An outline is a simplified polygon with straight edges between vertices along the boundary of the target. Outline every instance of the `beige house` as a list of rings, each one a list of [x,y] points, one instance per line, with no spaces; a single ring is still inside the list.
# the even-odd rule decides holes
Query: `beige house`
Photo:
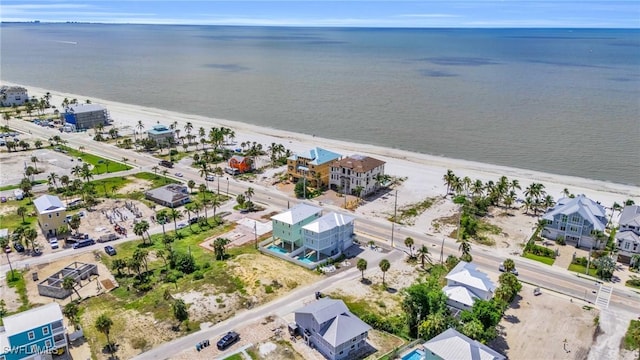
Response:
[[[66,225],[65,219],[66,217],[66,208],[58,197],[46,194],[48,195],[43,195],[33,201],[38,215],[38,222],[45,237],[51,237],[56,236],[59,228]]]

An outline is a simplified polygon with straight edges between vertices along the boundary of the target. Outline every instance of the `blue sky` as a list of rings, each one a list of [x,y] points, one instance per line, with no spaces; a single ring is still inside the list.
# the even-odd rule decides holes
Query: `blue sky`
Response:
[[[640,28],[640,0],[584,0],[580,1],[566,0],[506,0],[500,1],[490,0],[372,1],[211,1],[207,0],[185,1],[161,1],[139,0],[132,1],[78,0],[2,0],[0,7],[0,18],[4,21],[32,21],[36,20],[54,22],[76,21],[83,22],[165,24],[244,25],[275,26],[345,26],[368,27],[583,27],[606,28]]]

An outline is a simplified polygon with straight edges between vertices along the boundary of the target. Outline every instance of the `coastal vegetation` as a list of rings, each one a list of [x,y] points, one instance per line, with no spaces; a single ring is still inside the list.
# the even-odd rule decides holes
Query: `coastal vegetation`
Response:
[[[638,358],[640,358],[640,320],[631,320],[629,326],[625,335],[622,342],[622,346],[627,350],[638,350]]]
[[[406,205],[398,209],[397,213],[390,216],[387,220],[403,225],[414,225],[414,219],[419,216],[428,209],[435,203],[436,199],[434,198],[428,198],[419,202],[411,204]]]

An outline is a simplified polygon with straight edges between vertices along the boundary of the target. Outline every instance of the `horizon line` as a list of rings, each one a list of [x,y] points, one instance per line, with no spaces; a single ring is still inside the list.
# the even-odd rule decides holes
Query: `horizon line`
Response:
[[[297,25],[293,24],[289,25],[285,24],[274,25],[240,24],[217,24],[195,23],[160,23],[128,22],[112,22],[90,21],[80,21],[62,20],[58,21],[52,20],[11,21],[1,20],[0,24],[82,24],[105,25],[144,25],[167,26],[200,26],[233,27],[268,27],[277,28],[281,27],[298,28],[357,28],[364,29],[368,28],[395,29],[610,29],[633,30],[640,30],[640,27],[622,27],[567,25],[568,26],[537,26],[533,25],[527,26],[468,26],[464,25],[456,26],[412,26],[354,25]]]

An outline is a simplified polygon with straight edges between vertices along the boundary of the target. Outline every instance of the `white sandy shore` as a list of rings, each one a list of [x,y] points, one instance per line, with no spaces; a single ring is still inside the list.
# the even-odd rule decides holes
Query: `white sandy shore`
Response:
[[[563,189],[568,188],[571,193],[586,195],[608,207],[615,202],[621,203],[629,198],[640,204],[640,187],[575,177],[558,175],[522,169],[441,157],[363,144],[328,139],[221,119],[178,113],[165,110],[98,99],[85,95],[71,94],[29,86],[25,86],[31,96],[41,97],[48,91],[52,95],[51,104],[60,108],[63,98],[74,99],[83,102],[87,99],[104,106],[108,109],[116,127],[133,129],[141,120],[147,130],[157,122],[168,125],[176,121],[181,130],[187,122],[192,122],[195,134],[200,127],[204,127],[207,131],[212,127],[224,126],[233,129],[236,135],[235,141],[239,144],[247,141],[260,143],[266,147],[272,143],[281,143],[287,148],[295,152],[305,150],[313,146],[319,146],[344,155],[361,154],[371,156],[386,161],[386,173],[393,176],[408,177],[398,193],[398,205],[414,202],[425,198],[444,194],[445,186],[442,179],[447,169],[452,169],[456,175],[461,177],[468,176],[473,180],[477,179],[497,181],[499,177],[503,175],[519,181],[523,189],[533,182],[544,183],[547,193],[557,199],[562,196]],[[10,83],[2,82],[7,85],[19,85]],[[635,171],[631,166],[629,171]]]

